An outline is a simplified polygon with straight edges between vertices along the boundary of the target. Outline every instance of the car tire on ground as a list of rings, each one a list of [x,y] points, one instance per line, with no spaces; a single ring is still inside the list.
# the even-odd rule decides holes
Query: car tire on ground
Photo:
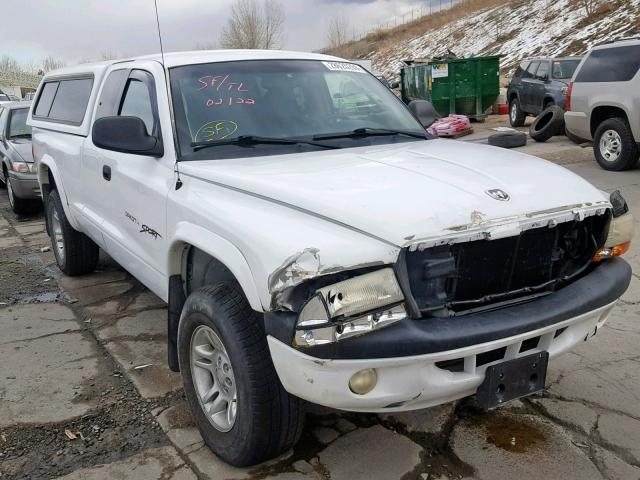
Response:
[[[52,247],[58,266],[66,275],[73,276],[89,273],[95,270],[99,256],[99,248],[89,237],[73,228],[68,221],[64,211],[58,191],[54,189],[50,192],[47,204],[46,220],[49,226]]]
[[[522,111],[518,98],[511,99],[509,106],[509,119],[511,127],[519,127],[523,126],[526,118],[526,113]]]
[[[544,142],[556,135],[563,133],[565,129],[564,118],[564,113],[563,109],[554,105],[542,111],[530,126],[529,134],[531,138],[538,142]]]
[[[527,144],[527,137],[525,133],[519,132],[501,132],[492,135],[488,137],[488,141],[489,145],[505,148],[514,148],[524,146]]]
[[[600,166],[605,170],[618,171],[627,170],[632,168],[637,164],[639,156],[639,150],[629,126],[626,120],[622,118],[609,118],[601,123],[597,128],[594,135],[594,142],[593,146],[596,159]]]
[[[15,196],[14,191],[11,184],[11,179],[7,176],[6,185],[7,193],[10,205],[14,213],[21,214],[27,212],[32,204],[29,200],[18,198],[20,197]]]
[[[292,447],[299,440],[304,420],[304,413],[301,400],[287,393],[280,382],[272,362],[264,330],[238,286],[220,282],[217,286],[205,286],[189,295],[183,308],[178,330],[178,354],[186,395],[202,437],[211,450],[225,461],[236,466],[254,465],[277,456]]]

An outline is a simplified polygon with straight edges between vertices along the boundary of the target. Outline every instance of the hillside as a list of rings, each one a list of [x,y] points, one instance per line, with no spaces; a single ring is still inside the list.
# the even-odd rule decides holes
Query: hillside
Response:
[[[592,14],[588,16],[581,0],[536,0],[532,1],[466,0],[454,6],[451,10],[425,17],[391,30],[376,31],[359,41],[350,43],[331,52],[349,58],[364,58],[372,60],[374,67],[390,79],[397,78],[403,59],[430,58],[445,54],[448,48],[459,56],[465,57],[481,55],[502,55],[501,66],[504,74],[510,74],[522,58],[530,56],[575,55],[584,54],[590,46],[611,39],[640,34],[640,0],[600,0]]]

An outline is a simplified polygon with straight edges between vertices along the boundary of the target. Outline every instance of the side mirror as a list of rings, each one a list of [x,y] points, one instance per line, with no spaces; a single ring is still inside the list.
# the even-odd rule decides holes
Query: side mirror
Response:
[[[92,130],[92,139],[95,146],[108,150],[133,154],[157,157],[161,157],[164,153],[162,142],[158,138],[148,135],[145,124],[141,118],[129,116],[111,116],[101,118],[95,121]]]
[[[390,88],[392,89],[396,89],[399,88],[400,84],[399,81],[395,81],[390,84]]]
[[[430,126],[440,117],[430,101],[423,100],[412,100],[408,105],[408,107],[411,112],[418,120],[424,128],[428,128]]]

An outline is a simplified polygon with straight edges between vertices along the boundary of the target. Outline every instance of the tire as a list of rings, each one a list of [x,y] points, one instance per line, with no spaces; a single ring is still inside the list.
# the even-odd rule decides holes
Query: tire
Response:
[[[543,111],[555,105],[555,102],[552,100],[547,100],[544,105]]]
[[[526,113],[522,111],[518,98],[511,99],[509,106],[509,119],[511,127],[523,127],[526,117]]]
[[[488,141],[489,145],[505,148],[514,148],[524,146],[527,144],[527,137],[525,133],[519,132],[501,132],[489,136]]]
[[[609,118],[601,123],[595,131],[593,148],[596,159],[600,166],[605,170],[620,171],[631,169],[637,164],[639,156],[639,150],[629,126],[625,119],[619,118]]]
[[[281,385],[271,359],[264,331],[257,317],[238,287],[224,282],[214,286],[205,286],[189,295],[184,306],[178,330],[178,355],[186,396],[203,439],[211,450],[229,464],[236,466],[254,465],[277,456],[291,448],[299,439],[305,418],[301,400],[288,394]],[[209,415],[204,408],[220,408],[219,414]]]
[[[70,276],[76,276],[92,272],[97,266],[99,254],[99,248],[89,237],[73,228],[67,220],[59,194],[55,189],[50,192],[47,203],[46,220],[49,226],[52,248],[58,265],[62,272]]]
[[[542,111],[530,126],[529,134],[531,138],[538,142],[544,142],[556,135],[563,133],[565,129],[564,118],[564,111],[559,107],[554,105]]]
[[[25,213],[29,211],[30,206],[32,205],[30,201],[25,199],[20,198],[15,196],[11,183],[10,177],[7,177],[6,184],[8,199],[14,213],[19,214]]]

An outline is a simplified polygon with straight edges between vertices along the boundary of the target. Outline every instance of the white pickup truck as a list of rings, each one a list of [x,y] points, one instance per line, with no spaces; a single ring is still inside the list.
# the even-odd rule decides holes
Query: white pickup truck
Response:
[[[250,465],[278,455],[297,442],[304,417],[303,400],[349,411],[390,412],[424,408],[474,394],[486,409],[543,389],[548,360],[595,335],[630,282],[630,266],[619,257],[629,246],[634,222],[620,193],[606,194],[567,170],[537,158],[489,146],[429,138],[419,120],[420,103],[408,108],[361,66],[334,57],[282,51],[210,51],[152,56],[67,68],[47,74],[39,88],[29,116],[49,232],[58,265],[69,276],[93,271],[100,247],[168,304],[168,362],[171,369],[182,372],[187,397],[204,439],[214,452],[233,465]]]

